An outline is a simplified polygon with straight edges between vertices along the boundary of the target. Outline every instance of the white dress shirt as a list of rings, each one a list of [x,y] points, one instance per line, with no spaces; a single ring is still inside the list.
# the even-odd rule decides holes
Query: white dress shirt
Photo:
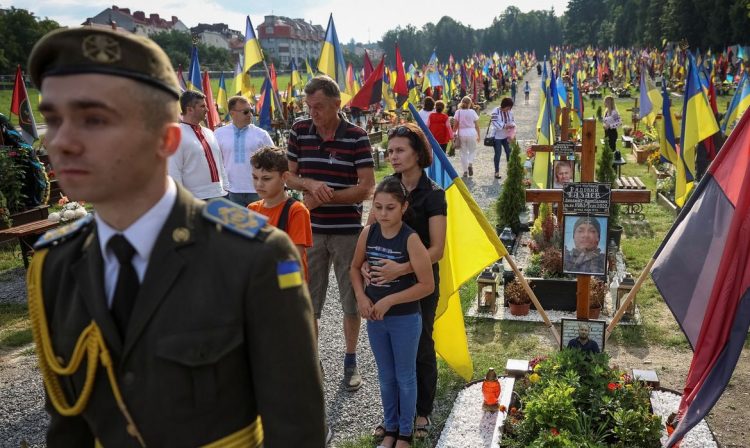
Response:
[[[190,125],[186,123],[180,123],[181,137],[178,149],[168,160],[168,167],[169,175],[187,189],[196,197],[200,199],[206,199],[224,196],[228,193],[224,187],[227,182],[221,151],[214,134],[209,128],[201,127],[201,131],[210,148],[219,176],[219,181],[212,181],[209,166],[203,146]]]
[[[505,126],[511,125],[515,126],[514,117],[512,111],[503,112],[498,105],[491,113],[491,118],[489,131],[487,137],[493,137],[500,140],[508,138],[508,133],[509,129]]]
[[[121,233],[116,230],[103,221],[98,214],[94,214],[97,226],[98,239],[104,263],[104,286],[108,307],[111,307],[118,276],[120,264],[113,251],[107,247],[111,237],[119,233],[123,235],[134,248],[136,252],[133,256],[132,263],[140,282],[142,283],[155,242],[167,219],[176,201],[177,189],[173,180],[169,179],[167,191],[156,204]]]
[[[266,146],[273,146],[273,142],[266,131],[251,124],[243,128],[238,128],[233,124],[217,129],[214,133],[222,154],[225,171],[228,180],[225,189],[233,193],[256,193],[252,180],[252,166],[250,160],[253,153]]]

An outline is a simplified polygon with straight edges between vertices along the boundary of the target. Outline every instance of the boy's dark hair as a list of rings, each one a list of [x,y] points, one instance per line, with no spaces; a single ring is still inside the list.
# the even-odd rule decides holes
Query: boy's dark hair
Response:
[[[379,193],[386,193],[394,196],[400,204],[404,204],[406,202],[407,192],[400,179],[395,176],[387,176],[377,185],[373,197]]]
[[[430,96],[426,96],[423,101],[423,107],[425,111],[431,111],[434,109],[435,103],[434,99]]]
[[[274,172],[284,173],[289,170],[288,162],[285,151],[284,149],[273,146],[266,146],[254,153],[251,157],[251,163],[254,168]]]

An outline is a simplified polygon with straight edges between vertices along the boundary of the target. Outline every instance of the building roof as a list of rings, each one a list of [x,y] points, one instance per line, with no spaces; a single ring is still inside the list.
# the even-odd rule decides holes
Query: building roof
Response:
[[[264,17],[265,21],[256,27],[258,39],[275,38],[288,38],[302,40],[323,41],[325,36],[325,31],[321,25],[314,25],[302,19],[293,19],[282,16],[269,15]],[[273,26],[273,33],[266,33],[268,26]]]
[[[129,8],[121,8],[114,4],[111,8],[108,8],[109,11],[125,15],[135,23],[141,25],[156,28],[161,28],[165,30],[171,30],[180,20],[175,16],[171,16],[170,20],[165,19],[160,17],[159,14],[153,13],[147,17],[143,11],[136,11],[132,13]],[[89,18],[86,23],[90,22]]]

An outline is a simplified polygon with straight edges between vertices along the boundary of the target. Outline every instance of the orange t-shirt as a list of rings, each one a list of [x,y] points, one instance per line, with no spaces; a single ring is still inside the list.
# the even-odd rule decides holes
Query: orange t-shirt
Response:
[[[287,227],[286,231],[293,243],[307,248],[313,245],[311,222],[310,217],[310,212],[301,201],[295,201],[290,208],[287,223]],[[265,201],[262,199],[248,205],[249,209],[262,214],[269,218],[269,224],[277,226],[286,201],[284,201],[274,207],[268,208],[264,206]],[[305,275],[305,280],[309,277],[306,251],[302,252],[301,257]]]

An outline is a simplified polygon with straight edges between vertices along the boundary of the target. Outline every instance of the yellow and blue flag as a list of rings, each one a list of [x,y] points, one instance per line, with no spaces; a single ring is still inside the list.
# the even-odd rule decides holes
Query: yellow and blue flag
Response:
[[[739,120],[750,105],[750,80],[745,72],[740,80],[737,88],[722,122],[721,130],[725,135],[730,136],[734,126]]]
[[[301,286],[302,284],[302,277],[300,263],[295,260],[285,260],[277,263],[277,276],[279,287],[280,289],[284,289]]]
[[[346,67],[337,35],[333,18],[331,13],[329,20],[325,40],[322,47],[318,63],[318,70],[335,80],[339,86],[341,93],[341,105],[342,107],[348,103],[351,98],[347,93],[347,88]]]
[[[290,81],[293,87],[298,89],[303,87],[302,86],[302,80],[296,64],[294,60],[292,60],[290,66],[291,72],[291,76]]]
[[[270,132],[272,129],[272,119],[275,108],[274,107],[274,102],[273,87],[270,79],[266,77],[261,88],[261,95],[256,108],[258,111],[258,126]]]
[[[468,348],[468,344],[459,294],[459,289],[462,284],[475,278],[484,268],[508,253],[474,199],[421,118],[413,104],[409,104],[409,108],[415,120],[430,141],[433,153],[433,163],[428,169],[428,176],[444,189],[448,208],[446,238],[443,258],[439,261],[440,277],[440,295],[435,320],[433,336],[436,353],[457,373],[468,382],[473,377],[473,365]]]
[[[218,111],[226,117],[229,111],[227,102],[228,102],[227,92],[224,74],[223,71],[220,73],[220,77],[218,89],[216,102],[218,106]]]
[[[649,126],[653,125],[657,115],[657,111],[661,110],[662,104],[662,98],[659,91],[651,81],[648,71],[644,63],[641,69],[640,90],[640,120],[644,121]]]
[[[308,83],[314,76],[314,74],[312,69],[307,58],[305,58],[306,71],[307,79]]]
[[[681,197],[675,196],[675,203],[680,206],[684,204],[687,194],[691,189],[695,174],[695,168],[696,148],[699,143],[719,131],[716,120],[698,75],[698,68],[692,55],[688,50],[688,68],[685,87],[680,144],[680,155],[685,168],[685,174],[688,185],[685,194]]]
[[[196,46],[193,46],[191,56],[188,72],[188,78],[186,81],[187,90],[190,90],[202,92],[202,79],[200,66],[198,56],[198,50]]]
[[[249,16],[246,16],[246,27],[244,49],[244,58],[243,71],[248,72],[251,67],[263,60],[262,51],[260,47],[258,39],[257,39]]]

